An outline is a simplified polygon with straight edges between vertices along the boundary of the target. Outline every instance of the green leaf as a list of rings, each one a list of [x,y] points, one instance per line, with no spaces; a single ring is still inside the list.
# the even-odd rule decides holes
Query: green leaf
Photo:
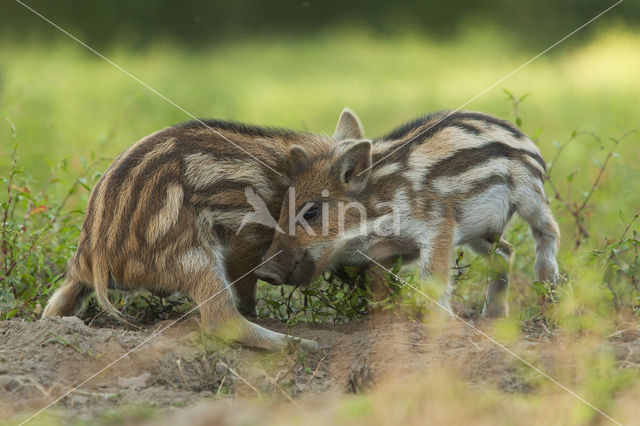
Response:
[[[348,277],[351,278],[355,278],[357,275],[358,269],[357,267],[349,266],[344,266],[344,270]]]
[[[624,211],[623,213],[622,209],[619,209],[619,216],[623,223],[625,224],[627,223],[625,218],[624,215]]]
[[[358,295],[359,294],[355,293],[351,296],[350,300],[350,304],[352,309],[356,309],[358,305]]]
[[[87,183],[86,179],[84,178],[78,178],[77,182],[83,187],[89,191],[91,190],[91,188]]]
[[[521,103],[532,94],[531,92],[527,92],[518,99],[518,102]]]
[[[535,142],[537,143],[539,138],[543,131],[543,129],[544,128],[540,127],[531,135],[531,139]]]

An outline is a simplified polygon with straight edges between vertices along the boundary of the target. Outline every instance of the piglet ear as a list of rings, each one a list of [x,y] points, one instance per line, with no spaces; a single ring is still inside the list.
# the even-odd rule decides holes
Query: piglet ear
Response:
[[[341,178],[348,191],[354,193],[361,192],[367,185],[370,175],[372,162],[371,145],[371,141],[365,140],[356,143],[349,147],[340,157],[340,164]]]
[[[293,145],[289,151],[289,164],[290,174],[292,178],[302,173],[307,167],[309,162],[309,158],[307,152],[302,147],[297,145]]]
[[[355,113],[348,108],[344,108],[339,118],[333,137],[335,141],[340,142],[349,139],[362,139],[364,136],[364,131],[361,122]]]

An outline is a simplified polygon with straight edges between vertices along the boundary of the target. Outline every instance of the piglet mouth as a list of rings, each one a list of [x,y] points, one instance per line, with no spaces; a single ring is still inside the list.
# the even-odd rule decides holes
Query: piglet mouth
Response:
[[[257,269],[254,274],[257,278],[273,285],[280,285],[284,284],[296,286],[305,285],[312,281],[315,267],[315,264],[307,251],[302,253],[294,253],[287,260],[290,265],[280,265],[272,262],[266,263]]]
[[[268,268],[263,266],[263,267],[257,269],[254,273],[257,278],[270,284],[275,285],[280,285],[284,284],[285,280],[281,276],[281,275],[274,271]]]

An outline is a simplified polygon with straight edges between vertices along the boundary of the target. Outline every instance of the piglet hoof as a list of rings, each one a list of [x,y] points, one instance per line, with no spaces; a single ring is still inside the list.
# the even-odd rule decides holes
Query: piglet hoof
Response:
[[[292,343],[297,344],[298,347],[303,350],[310,353],[315,353],[322,350],[330,349],[330,346],[312,340],[297,338],[291,338],[290,336],[289,341]]]
[[[318,351],[326,350],[330,350],[332,347],[330,345],[321,343],[317,343],[318,347]]]

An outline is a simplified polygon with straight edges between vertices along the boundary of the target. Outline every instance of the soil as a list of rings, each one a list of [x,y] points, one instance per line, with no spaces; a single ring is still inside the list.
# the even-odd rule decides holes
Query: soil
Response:
[[[20,415],[23,419],[56,401],[47,411],[64,422],[95,418],[110,410],[143,404],[172,412],[184,421],[201,402],[228,402],[241,398],[277,399],[295,403],[312,395],[332,396],[366,391],[377,383],[420,375],[428,366],[447,365],[472,386],[493,386],[505,392],[530,393],[536,385],[522,373],[522,365],[509,354],[468,326],[458,321],[435,321],[429,326],[392,315],[379,313],[360,321],[336,325],[298,324],[288,330],[289,334],[318,340],[331,348],[312,355],[293,348],[274,354],[201,338],[197,316],[190,316],[157,335],[157,331],[169,324],[169,319],[141,329],[126,328],[122,324],[106,321],[94,322],[90,327],[77,317],[53,318],[32,322],[17,320],[0,322],[0,413],[5,413],[5,419]],[[536,353],[537,367],[552,372],[558,367],[553,361],[556,347],[561,344],[561,338],[553,335],[540,324],[527,324],[518,339],[509,343],[509,348],[520,354]],[[623,330],[608,341],[607,350],[611,350],[622,367],[638,367],[640,363],[640,330]],[[255,320],[263,326],[283,332],[287,331],[284,324],[271,320]],[[489,330],[493,323],[471,318],[474,327]]]

